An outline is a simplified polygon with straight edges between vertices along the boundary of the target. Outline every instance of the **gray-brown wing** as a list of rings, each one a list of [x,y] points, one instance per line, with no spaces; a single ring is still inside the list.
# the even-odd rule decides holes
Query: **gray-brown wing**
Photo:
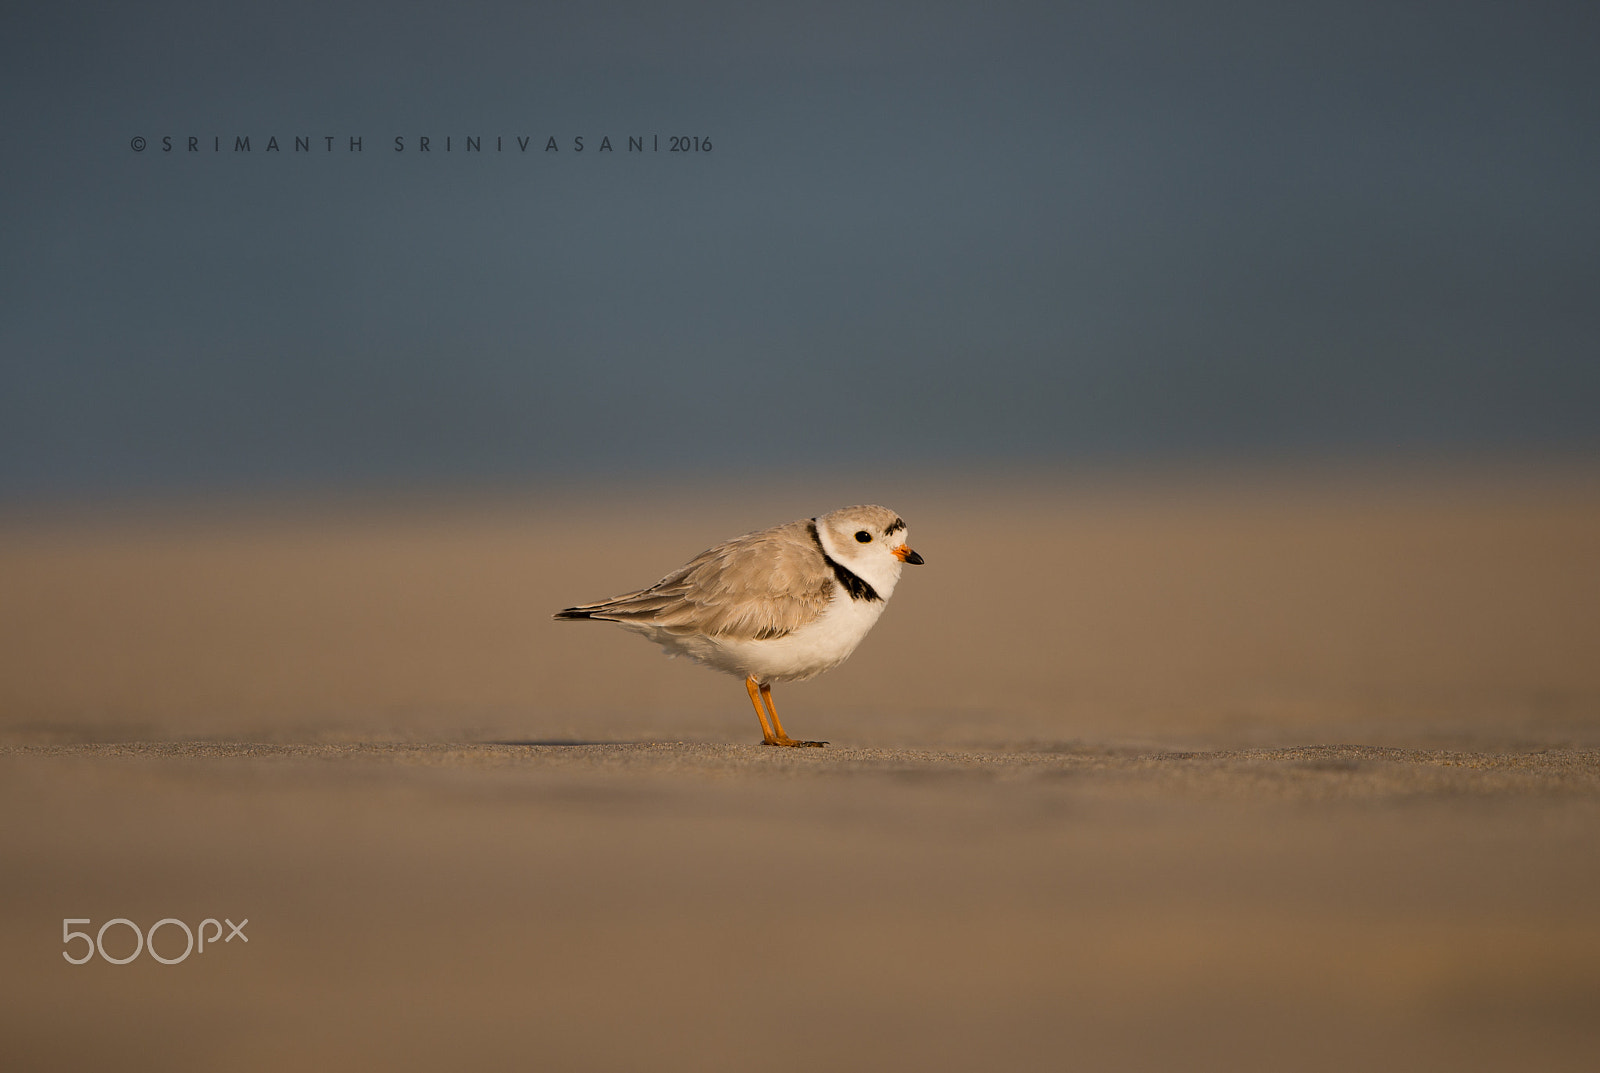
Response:
[[[649,588],[595,604],[570,608],[558,614],[557,618],[592,618],[625,623],[644,622],[675,632],[694,633],[735,640],[766,639],[782,636],[820,617],[832,597],[833,578],[820,549],[807,532],[807,520],[735,538],[705,551]]]

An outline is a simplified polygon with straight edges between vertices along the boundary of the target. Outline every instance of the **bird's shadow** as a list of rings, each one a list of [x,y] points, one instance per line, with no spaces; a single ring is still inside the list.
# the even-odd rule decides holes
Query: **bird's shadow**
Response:
[[[669,744],[664,742],[569,739],[524,739],[520,740],[496,740],[483,743],[498,746],[529,747],[573,747],[610,745],[617,746],[659,744]]]

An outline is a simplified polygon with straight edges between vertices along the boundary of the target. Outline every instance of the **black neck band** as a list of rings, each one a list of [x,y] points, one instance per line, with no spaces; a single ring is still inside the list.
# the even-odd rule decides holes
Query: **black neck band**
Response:
[[[876,601],[882,599],[870,584],[833,559],[827,552],[820,539],[815,520],[807,522],[807,529],[827,565],[832,569],[835,577],[853,600]]]

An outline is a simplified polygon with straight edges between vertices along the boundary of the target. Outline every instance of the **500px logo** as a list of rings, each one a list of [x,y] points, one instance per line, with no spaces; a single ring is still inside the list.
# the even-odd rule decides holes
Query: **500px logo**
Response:
[[[92,938],[88,932],[71,930],[74,924],[92,924],[91,918],[63,918],[63,944],[68,945],[80,938],[89,946],[81,957],[75,957],[67,950],[62,951],[63,958],[73,965],[87,964],[97,952],[104,961],[118,966],[134,961],[144,950],[157,961],[166,965],[180,964],[196,951],[196,933],[184,922],[175,918],[165,918],[156,922],[144,933],[128,918],[114,918],[104,922]],[[105,932],[114,925],[124,925],[132,931],[135,942],[132,954],[119,958],[107,953],[104,943]],[[186,937],[186,947],[181,955],[171,958],[162,956],[155,948],[155,938],[158,931],[168,925],[181,929]],[[222,923],[214,918],[205,918],[198,927],[198,953],[204,953],[207,941],[214,945],[222,936]],[[224,918],[230,931],[223,943],[229,943],[235,938],[250,942],[243,929],[249,922],[247,917],[237,924]],[[215,929],[208,939],[206,931],[208,924]]]

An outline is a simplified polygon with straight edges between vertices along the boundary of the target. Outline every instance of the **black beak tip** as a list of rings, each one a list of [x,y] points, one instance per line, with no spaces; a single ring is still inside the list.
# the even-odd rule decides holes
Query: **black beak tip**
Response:
[[[921,555],[915,551],[908,550],[904,561],[909,564],[914,565],[922,565],[925,561]]]

